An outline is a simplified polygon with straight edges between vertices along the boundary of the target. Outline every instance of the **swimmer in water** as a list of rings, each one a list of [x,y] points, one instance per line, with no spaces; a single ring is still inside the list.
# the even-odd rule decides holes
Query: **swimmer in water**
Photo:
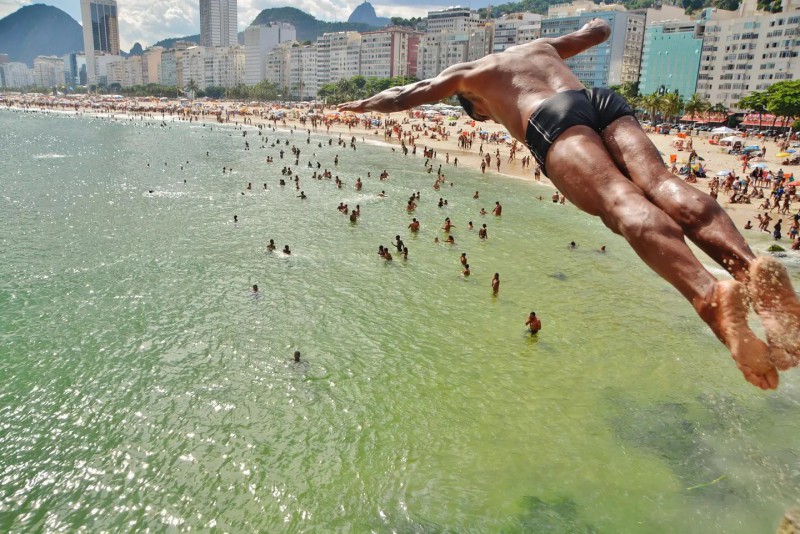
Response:
[[[416,218],[413,218],[411,223],[407,226],[413,234],[414,233],[418,232],[420,228],[420,224],[417,220]]]
[[[492,277],[491,285],[494,297],[495,295],[496,297],[499,291],[500,283],[499,273],[495,273],[493,279]]]
[[[466,277],[465,278],[470,276],[471,273],[469,264],[464,264],[464,268],[462,271],[462,276]]]
[[[270,239],[268,244],[267,246],[267,250],[271,252],[276,250],[276,246],[273,239]]]
[[[291,251],[290,250],[289,245],[285,245],[285,246],[282,252],[286,255],[291,255]]]
[[[298,363],[300,362],[301,354],[299,350],[296,350],[294,353],[294,362]]]
[[[238,223],[238,215],[234,215],[234,223]]]
[[[542,329],[542,324],[539,318],[537,318],[535,312],[531,311],[529,316],[525,323],[525,324],[529,329],[531,336],[536,334]]]
[[[487,239],[488,237],[487,224],[486,226],[485,222],[479,230],[478,235],[480,239]]]

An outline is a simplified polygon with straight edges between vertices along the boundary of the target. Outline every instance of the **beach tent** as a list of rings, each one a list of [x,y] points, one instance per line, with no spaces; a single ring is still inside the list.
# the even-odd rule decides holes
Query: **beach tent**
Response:
[[[729,143],[742,142],[743,140],[744,139],[734,136],[731,136],[720,139],[720,142]]]
[[[718,127],[711,130],[712,135],[713,134],[731,134],[738,133],[737,131],[728,127],[724,126],[722,127]]]

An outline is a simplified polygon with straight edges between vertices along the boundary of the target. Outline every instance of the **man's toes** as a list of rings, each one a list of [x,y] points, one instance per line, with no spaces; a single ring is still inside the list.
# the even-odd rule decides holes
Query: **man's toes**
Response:
[[[767,385],[766,389],[776,389],[779,384],[779,377],[777,369],[769,369],[763,377]]]
[[[778,370],[783,371],[787,370],[797,365],[797,359],[788,354],[783,348],[771,348],[769,352],[769,358]]]

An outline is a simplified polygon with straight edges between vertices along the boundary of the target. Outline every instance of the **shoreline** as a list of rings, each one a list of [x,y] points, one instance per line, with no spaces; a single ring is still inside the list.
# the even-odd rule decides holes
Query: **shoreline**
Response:
[[[242,103],[225,102],[226,107],[220,108],[220,103],[200,103],[201,109],[172,108],[142,110],[128,109],[138,99],[128,98],[114,103],[117,107],[93,108],[83,101],[59,104],[9,99],[0,101],[6,109],[22,112],[37,112],[96,117],[106,119],[157,120],[237,127],[262,127],[288,131],[295,130],[320,134],[361,137],[365,143],[395,151],[402,145],[395,134],[387,138],[385,124],[389,120],[401,127],[404,140],[411,130],[417,150],[432,149],[436,153],[430,164],[440,164],[445,178],[457,159],[459,168],[470,168],[479,172],[482,158],[479,154],[481,143],[493,159],[484,174],[524,180],[558,190],[544,174],[539,181],[534,178],[535,163],[523,170],[521,160],[530,153],[523,144],[516,143],[517,157],[509,161],[512,145],[501,140],[491,141],[506,133],[502,125],[494,123],[476,123],[464,115],[454,120],[445,118],[439,122],[428,120],[409,111],[386,114],[364,114],[358,116],[325,110],[331,120],[314,127],[306,113],[310,107],[277,107],[270,105],[250,108]],[[721,170],[732,170],[738,174],[742,169],[742,162],[718,146],[710,145],[707,135],[689,136],[698,155],[703,158],[708,178],[700,178],[691,186],[709,195],[709,184]],[[718,202],[752,248],[766,248],[764,239],[772,240],[771,234],[757,230],[758,199],[752,199],[752,204],[730,203],[727,194],[720,192]],[[667,161],[674,154],[680,166],[689,154],[673,146],[674,136],[646,132],[646,134]],[[764,163],[775,173],[780,167],[787,173],[794,173],[794,167],[783,168],[775,155],[780,151],[776,142],[752,138],[751,143],[767,146],[767,157],[751,160]],[[458,135],[462,132],[475,135],[471,150],[458,147]],[[773,220],[792,217],[796,210],[786,215],[772,213]],[[791,242],[788,238],[778,242],[784,249],[790,250]],[[499,172],[495,165],[495,155],[499,149],[501,163]],[[753,232],[743,230],[747,220],[754,224]],[[378,126],[364,126],[374,118],[381,120]],[[283,119],[271,120],[268,114],[283,114]],[[348,118],[357,122],[354,126],[341,120]],[[481,141],[479,131],[484,132],[488,139]],[[224,121],[219,120],[223,112],[227,115]],[[442,140],[440,131],[449,134]],[[431,139],[431,133],[436,133],[437,139]],[[412,153],[412,146],[408,144],[408,152]]]

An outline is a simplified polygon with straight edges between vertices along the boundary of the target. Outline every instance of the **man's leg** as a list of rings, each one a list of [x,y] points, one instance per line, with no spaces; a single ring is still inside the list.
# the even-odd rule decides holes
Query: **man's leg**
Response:
[[[625,116],[613,122],[603,133],[603,141],[617,166],[643,191],[646,197],[677,223],[691,240],[741,282],[747,285],[756,310],[762,320],[770,347],[770,356],[780,370],[784,370],[800,364],[800,306],[785,269],[777,260],[756,259],[746,242],[729,217],[714,199],[670,174],[666,169],[658,151],[633,117]]]
[[[612,158],[622,172],[643,190],[646,197],[680,225],[686,236],[743,284],[747,282],[750,264],[756,257],[729,217],[714,199],[671,174],[665,166],[659,152],[644,132],[636,119],[631,116],[623,116],[612,123],[603,132],[602,139]]]
[[[601,139],[592,129],[582,126],[573,126],[560,135],[548,152],[546,163],[548,175],[563,194],[583,211],[600,217],[611,230],[623,236],[647,265],[681,292],[717,336],[730,350],[745,378],[756,386],[766,389],[776,387],[778,382],[777,371],[766,355],[766,346],[753,334],[747,323],[747,306],[745,286],[734,280],[720,282],[705,270],[686,244],[680,226],[644,196],[642,190],[621,173],[611,158]]]

